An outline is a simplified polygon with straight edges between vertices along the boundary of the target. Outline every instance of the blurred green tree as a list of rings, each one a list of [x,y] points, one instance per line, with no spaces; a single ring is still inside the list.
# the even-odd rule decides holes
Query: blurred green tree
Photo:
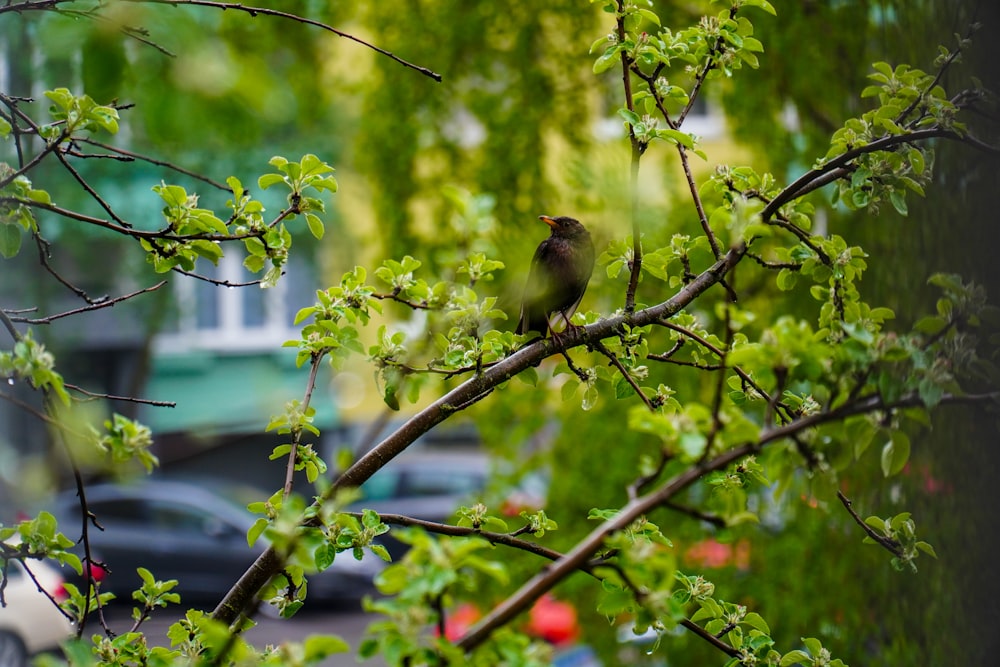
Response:
[[[938,148],[947,140],[993,157],[990,97],[959,65],[960,56],[986,62],[963,38],[971,17],[964,3],[949,16],[960,33],[933,64],[885,65],[877,37],[921,26],[921,54],[932,50],[935,21],[887,3],[804,3],[778,12],[764,0],[662,7],[613,0],[517,7],[412,1],[383,8],[334,9],[307,1],[278,10],[210,2],[16,3],[0,9],[0,20],[26,11],[30,29],[9,28],[12,43],[46,55],[37,73],[19,59],[12,84],[79,78],[90,96],[55,87],[43,93],[50,112],[24,99],[33,87],[3,92],[0,130],[12,143],[0,180],[2,254],[23,257],[22,241],[74,240],[69,229],[119,237],[159,273],[186,272],[236,246],[265,288],[279,279],[295,234],[329,240],[346,272],[296,316],[298,363],[311,370],[303,401],[290,403],[267,427],[289,439],[274,452],[289,465],[286,487],[250,508],[261,515],[247,537],[268,536],[271,546],[209,616],[194,612],[170,631],[179,648],[149,648],[138,635],[97,638],[95,653],[107,663],[182,661],[186,655],[276,665],[285,655],[259,654],[237,637],[258,594],[289,617],[303,605],[305,572],[369,550],[380,556],[384,521],[412,525],[412,519],[341,512],[352,490],[435,425],[468,410],[493,451],[550,479],[547,511],[503,519],[494,504],[462,509],[456,525],[423,525],[449,539],[414,532],[409,556],[386,571],[379,584],[391,596],[371,604],[386,616],[360,650],[400,664],[545,664],[546,648],[518,630],[515,617],[552,588],[577,600],[592,642],[610,662],[622,658],[621,631],[653,636],[649,660],[738,664],[826,664],[912,661],[917,655],[980,657],[988,613],[957,617],[947,642],[924,641],[958,598],[937,593],[944,569],[910,599],[923,602],[927,621],[902,612],[883,620],[883,599],[909,584],[867,575],[872,568],[914,569],[933,553],[924,516],[907,510],[957,498],[914,438],[941,404],[991,402],[997,378],[989,335],[997,319],[980,286],[954,275],[974,253],[920,269],[913,300],[892,297],[915,278],[881,258],[899,251],[895,240],[878,254],[852,244],[863,223],[875,248],[885,233],[860,212],[931,210],[914,197],[945,177],[944,189],[986,217],[988,208],[970,186],[996,178],[995,160],[967,169]],[[535,231],[522,224],[542,212],[592,216],[601,256],[586,312],[559,335],[532,342],[508,331]],[[372,366],[387,406],[416,402],[420,409],[358,461],[344,461],[332,479],[308,440],[316,434],[309,402],[319,365],[362,359]],[[70,390],[16,308],[4,307],[1,317],[13,343],[0,353],[0,373],[39,389],[58,444],[77,436]],[[126,156],[95,138],[124,128],[128,144],[221,176],[207,178],[176,168],[154,191],[162,219],[149,215],[149,200],[102,199],[122,165],[81,155],[80,146]],[[711,159],[684,121],[713,89],[730,111],[734,134],[762,151],[761,169],[733,165],[695,174],[694,158]],[[79,568],[80,559],[46,513],[1,531],[5,560],[46,556]],[[354,166],[372,182],[373,225],[340,224],[325,203],[338,186],[329,163]],[[150,467],[148,430],[118,416],[82,440],[115,461],[135,459]],[[345,21],[411,61],[382,53],[348,72],[331,35]],[[485,616],[457,637],[442,638],[453,605],[465,597],[479,603]],[[171,584],[145,575],[137,621],[171,600]],[[616,117],[624,152],[597,145],[592,125]],[[885,291],[858,288],[870,256]],[[70,611],[83,616],[99,598],[72,590]],[[339,642],[306,642],[305,662],[320,660]],[[307,474],[313,505],[291,491],[294,470]],[[936,224],[964,249],[983,238]],[[373,238],[374,268],[350,267]],[[977,517],[984,504],[963,497],[955,506]],[[70,657],[86,664],[92,647],[81,642]],[[969,451],[953,474],[985,461]],[[96,17],[98,31],[81,31],[75,19]],[[829,39],[822,51],[804,48],[817,33]],[[442,84],[420,67],[441,62]],[[668,156],[683,168],[649,170]],[[160,160],[144,160],[142,170],[162,174]],[[86,303],[89,310],[138,297]],[[983,568],[979,554],[954,562]],[[836,206],[817,189],[837,188]],[[124,99],[144,100],[134,115]],[[863,536],[882,550],[857,547]]]

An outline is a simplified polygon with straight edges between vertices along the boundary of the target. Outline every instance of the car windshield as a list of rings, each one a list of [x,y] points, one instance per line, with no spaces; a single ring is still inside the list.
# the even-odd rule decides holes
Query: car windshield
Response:
[[[480,491],[485,485],[486,477],[482,470],[473,467],[438,465],[409,465],[400,465],[397,469],[384,469],[363,484],[361,488],[364,500],[377,501],[404,498],[441,496],[465,496]]]

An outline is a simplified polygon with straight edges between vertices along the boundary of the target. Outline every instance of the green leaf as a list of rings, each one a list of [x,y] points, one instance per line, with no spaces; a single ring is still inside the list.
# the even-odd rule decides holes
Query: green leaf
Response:
[[[660,19],[657,14],[650,10],[646,9],[639,8],[637,10],[640,15],[647,20],[659,27],[661,24]]]
[[[305,661],[310,664],[323,659],[332,654],[346,652],[350,650],[349,644],[341,638],[333,635],[310,635],[304,640],[303,645],[305,653]]]
[[[796,649],[784,655],[779,663],[780,667],[788,667],[795,665],[812,662],[809,655],[803,651],[798,649]]]
[[[151,572],[147,569],[143,567],[140,567],[136,570],[140,577],[143,581],[144,585],[153,586],[155,583],[155,579]]]
[[[818,656],[822,651],[822,645],[819,639],[813,638],[802,638],[803,643],[807,651],[814,656]]]
[[[920,150],[916,148],[912,148],[908,151],[907,156],[913,171],[916,175],[920,175],[924,172],[925,164],[924,156]]]
[[[534,367],[529,367],[516,376],[520,381],[531,386],[537,386],[539,379],[537,371]]]
[[[881,465],[884,476],[889,477],[900,472],[907,462],[910,454],[910,440],[908,436],[901,431],[893,431],[890,441],[883,448],[881,459]]]
[[[599,74],[604,72],[615,66],[615,64],[620,62],[618,55],[618,47],[610,48],[596,60],[593,66],[593,74]]]
[[[888,531],[888,523],[883,519],[876,516],[870,516],[864,519],[864,523],[877,531],[884,533]]]
[[[280,174],[272,174],[274,173],[262,175],[258,180],[258,186],[262,189],[267,189],[276,184],[284,181],[284,177]]]
[[[618,400],[626,398],[634,395],[634,390],[631,385],[625,377],[619,376],[615,383],[615,396]]]
[[[901,190],[892,190],[889,195],[892,205],[899,214],[904,216],[908,215],[907,205],[905,200],[905,196]]]
[[[940,316],[925,316],[916,322],[914,326],[915,331],[933,336],[937,334],[945,328],[948,324],[948,320]]]
[[[635,126],[641,122],[640,117],[634,112],[626,108],[618,108],[618,113],[625,121],[631,125]]]
[[[682,131],[671,129],[662,129],[656,131],[656,137],[667,140],[681,145],[688,149],[692,149],[694,146],[694,140],[692,136]]]
[[[369,545],[371,552],[377,556],[385,562],[392,562],[391,556],[387,549],[381,544],[374,543]]]
[[[247,538],[248,546],[252,547],[265,530],[269,524],[268,520],[262,517],[257,519],[248,531]]]
[[[774,16],[776,16],[776,12],[773,6],[766,0],[744,0],[744,5],[747,6],[757,7],[761,9]]]
[[[777,276],[776,283],[779,289],[783,291],[790,291],[795,285],[798,278],[798,273],[789,269],[785,268],[780,270]]]
[[[756,612],[748,612],[742,621],[752,627],[759,630],[765,634],[770,635],[770,630],[768,625],[764,619]]]
[[[328,542],[325,542],[315,550],[314,555],[316,566],[318,570],[323,571],[329,568],[334,562],[336,555],[336,547]]]
[[[321,240],[324,234],[324,225],[320,218],[314,214],[308,212],[305,217],[306,217],[307,224],[310,231],[314,238]]]
[[[21,232],[20,227],[14,224],[0,222],[0,253],[5,259],[9,259],[15,256],[19,251],[21,244]]]

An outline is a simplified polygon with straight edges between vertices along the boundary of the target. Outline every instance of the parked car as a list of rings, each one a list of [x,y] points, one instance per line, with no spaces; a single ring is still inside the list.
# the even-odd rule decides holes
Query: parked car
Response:
[[[490,477],[490,460],[482,450],[430,450],[422,449],[405,453],[392,460],[360,487],[362,498],[351,505],[350,510],[372,509],[379,514],[399,514],[422,520],[443,523],[451,519],[459,507],[477,502],[483,495]],[[491,507],[492,513],[514,515],[524,508],[542,506],[544,491],[538,488],[545,483],[532,479],[533,484],[522,483],[521,487],[509,493],[502,503]],[[409,546],[393,538],[391,530],[382,540],[395,562]]]
[[[379,514],[401,514],[413,518],[435,522],[446,522],[460,506],[473,503],[486,485],[488,477],[488,459],[479,452],[455,452],[451,451],[431,452],[422,451],[414,454],[404,453],[387,464],[360,487],[362,497],[347,509],[354,511],[370,509]],[[391,531],[379,539],[396,562],[410,546],[396,539]]]
[[[146,481],[135,485],[99,484],[87,488],[88,507],[104,530],[91,528],[89,533],[92,550],[108,569],[101,591],[111,591],[120,599],[131,599],[131,592],[142,584],[135,568],[145,567],[159,580],[178,579],[176,590],[183,602],[218,602],[268,544],[262,538],[251,548],[247,543],[247,532],[256,518],[248,511],[204,487],[182,482]],[[356,600],[373,591],[373,578],[385,565],[371,553],[359,562],[346,552],[327,570],[309,577],[308,597],[311,601],[332,602]],[[56,499],[55,513],[64,529],[79,522],[79,501],[74,492],[67,492]]]
[[[6,606],[0,606],[0,667],[27,667],[31,656],[38,653],[57,650],[61,642],[71,636],[75,628],[45,594],[38,590],[36,585],[19,561],[10,561],[7,571],[7,582],[3,593]],[[58,601],[64,599],[63,578],[58,569],[44,562],[29,560],[28,567],[41,586]]]

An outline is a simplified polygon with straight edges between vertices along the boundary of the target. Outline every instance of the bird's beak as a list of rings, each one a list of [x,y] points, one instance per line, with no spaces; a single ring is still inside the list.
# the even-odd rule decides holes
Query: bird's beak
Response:
[[[554,219],[548,216],[543,215],[538,218],[551,227],[555,227],[556,223]]]

